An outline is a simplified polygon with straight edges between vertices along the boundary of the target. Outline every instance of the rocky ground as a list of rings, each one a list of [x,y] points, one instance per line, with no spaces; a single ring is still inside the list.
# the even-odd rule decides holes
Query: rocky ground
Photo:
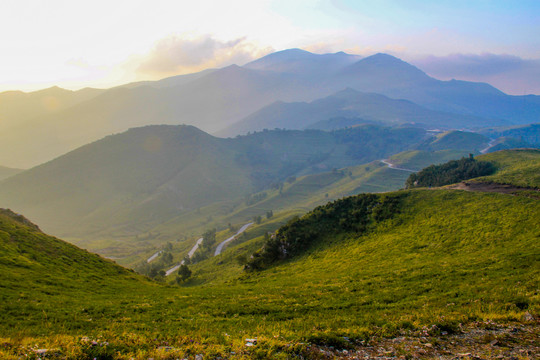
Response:
[[[373,339],[352,349],[338,349],[331,347],[318,347],[313,350],[319,358],[366,359],[516,359],[540,359],[540,322],[531,318],[529,322],[510,325],[500,325],[490,322],[475,323],[465,329],[461,329],[451,334],[435,327],[391,339]]]

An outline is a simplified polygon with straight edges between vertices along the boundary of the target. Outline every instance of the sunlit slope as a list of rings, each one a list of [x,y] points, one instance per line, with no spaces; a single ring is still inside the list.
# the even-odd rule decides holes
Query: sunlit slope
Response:
[[[90,305],[87,296],[108,298],[118,293],[132,291],[141,286],[152,286],[149,282],[138,275],[98,256],[41,232],[38,227],[23,217],[8,210],[0,209],[0,270],[2,274],[0,281],[2,304],[2,323],[5,328],[21,329],[19,322],[29,325],[48,321],[43,317],[41,305],[48,309],[54,306],[64,307],[67,312],[75,311],[74,306]]]
[[[540,150],[528,149],[517,149],[515,150],[505,150],[479,156],[478,159],[480,160],[493,162],[498,168],[498,171],[493,175],[477,179],[476,181],[515,185],[520,187],[540,189]]]
[[[233,356],[232,352],[248,356],[262,352],[268,359],[281,352],[293,354],[305,343],[329,344],[345,348],[371,336],[402,336],[402,332],[428,330],[458,332],[472,322],[504,323],[522,320],[527,313],[537,316],[539,310],[538,283],[540,276],[538,219],[540,215],[540,202],[536,199],[492,193],[478,193],[453,190],[416,190],[376,195],[374,200],[392,197],[397,198],[392,210],[382,207],[377,210],[382,216],[372,217],[363,231],[356,232],[354,223],[340,222],[340,218],[356,217],[366,210],[343,205],[354,203],[346,200],[337,201],[306,215],[304,220],[317,215],[322,223],[333,225],[329,230],[315,233],[302,251],[291,257],[279,259],[262,271],[244,272],[236,256],[251,254],[257,244],[246,244],[228,249],[223,256],[193,267],[193,278],[180,287],[148,286],[141,284],[135,291],[126,280],[111,291],[106,272],[96,278],[105,280],[98,288],[102,295],[88,295],[82,300],[61,302],[61,298],[77,291],[52,290],[49,284],[40,285],[42,290],[53,293],[36,302],[34,292],[1,293],[5,300],[17,299],[16,306],[7,301],[2,302],[0,333],[6,335],[22,333],[45,338],[65,334],[79,337],[66,348],[81,346],[80,336],[100,337],[114,356],[151,352],[166,342],[177,351],[195,351],[206,356]],[[246,338],[257,338],[257,348],[245,348]],[[210,285],[197,286],[206,276],[214,279]],[[19,266],[5,273],[15,273],[25,268]],[[215,279],[216,275],[223,274],[224,283]],[[69,341],[70,337],[54,341]]]
[[[426,190],[405,193],[396,212],[389,219],[373,222],[365,233],[356,233],[337,226],[330,231],[316,234],[302,253],[292,259],[279,261],[269,268],[253,275],[248,284],[257,296],[258,314],[268,312],[276,317],[289,319],[298,332],[309,334],[322,323],[322,331],[348,336],[362,331],[366,327],[381,326],[389,330],[394,327],[439,323],[465,322],[480,319],[506,320],[519,319],[525,310],[537,313],[539,304],[537,293],[540,265],[538,261],[540,237],[537,221],[540,216],[540,204],[537,200],[498,194],[473,193],[460,191]],[[276,312],[276,305],[281,302],[290,304]]]
[[[417,150],[407,151],[393,155],[388,159],[391,163],[398,167],[409,169],[417,171],[432,164],[437,164],[444,163],[451,160],[456,160],[462,157],[467,156],[475,149],[473,148],[468,150],[464,149],[458,150],[448,149],[450,150],[441,150],[432,152],[423,150]]]

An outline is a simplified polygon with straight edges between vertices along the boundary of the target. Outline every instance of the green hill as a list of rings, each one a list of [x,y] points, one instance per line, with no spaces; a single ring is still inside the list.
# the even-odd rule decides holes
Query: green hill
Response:
[[[451,149],[447,150],[432,151],[416,150],[407,151],[393,155],[388,159],[390,163],[398,167],[415,170],[418,171],[430,165],[444,163],[451,160],[455,160],[469,155],[473,149],[468,150],[464,149],[456,150]]]
[[[275,262],[266,270],[245,273],[236,259],[239,248],[248,255],[256,243],[229,249],[224,255],[193,266],[193,278],[180,287],[140,285],[135,291],[127,280],[114,293],[106,280],[100,284],[103,296],[89,294],[82,300],[71,300],[71,290],[51,291],[51,282],[44,281],[40,289],[46,301],[36,302],[33,293],[13,292],[12,301],[1,302],[0,334],[4,337],[0,354],[4,358],[15,358],[40,347],[69,358],[168,358],[193,356],[238,358],[317,357],[323,350],[334,356],[337,350],[362,351],[377,345],[381,338],[394,337],[384,349],[397,348],[402,355],[421,356],[417,348],[405,344],[432,344],[425,354],[445,351],[445,355],[458,356],[451,342],[465,338],[469,351],[480,357],[504,355],[506,351],[521,347],[534,351],[521,337],[534,329],[534,320],[540,308],[538,293],[540,271],[538,264],[539,245],[537,220],[540,215],[540,204],[537,199],[489,193],[479,193],[440,189],[408,191],[369,196],[377,205],[371,208],[367,226],[355,226],[362,222],[365,203],[355,201],[367,195],[339,200],[290,223],[289,227],[301,221],[310,232],[325,223],[332,226],[310,238],[302,250]],[[223,280],[200,286],[197,279],[205,274],[205,268],[220,272]],[[471,336],[470,328],[485,335],[485,339]],[[342,216],[356,218],[359,222],[340,222]],[[21,266],[5,268],[9,275]],[[523,329],[516,332],[505,331],[506,327]],[[502,344],[495,347],[488,345],[495,340]],[[93,287],[91,280],[80,286]],[[256,346],[246,345],[253,337]],[[387,213],[387,202],[394,209]],[[90,266],[87,270],[89,278],[93,271]]]
[[[460,149],[475,149],[471,152],[478,153],[489,144],[489,139],[483,135],[475,133],[462,131],[449,131],[437,135],[435,139],[427,139],[425,143],[420,145],[417,149],[428,151],[437,151],[451,149],[457,150]]]
[[[82,309],[92,307],[88,297],[98,299],[109,299],[120,292],[136,291],[141,286],[152,286],[149,281],[134,273],[111,262],[44,233],[35,225],[22,216],[15,213],[10,210],[0,209],[0,271],[3,275],[0,279],[2,306],[0,318],[2,323],[2,336],[8,328],[11,333],[25,332],[28,326],[41,326],[45,329],[55,328],[55,317],[69,312],[73,322],[61,324],[62,328],[79,328],[85,326],[84,314],[75,314]]]
[[[507,184],[525,188],[529,188],[540,189],[540,150],[530,149],[517,149],[513,150],[505,150],[479,156],[478,160],[489,161],[497,166],[498,170],[495,174],[477,179],[478,182],[489,182],[503,184]]]
[[[146,233],[154,227],[170,220],[211,205],[242,199],[246,195],[268,188],[275,182],[282,182],[291,176],[322,172],[372,161],[414,146],[426,136],[424,130],[412,128],[392,129],[374,126],[359,127],[330,133],[321,131],[268,131],[230,139],[216,138],[190,126],[151,126],[129,130],[124,133],[108,137],[78,149],[52,161],[5,180],[0,188],[0,202],[37,220],[46,231],[68,239],[86,248],[86,239],[104,240],[110,249],[126,240],[131,241],[135,236]],[[149,243],[144,241],[133,246],[133,251]]]

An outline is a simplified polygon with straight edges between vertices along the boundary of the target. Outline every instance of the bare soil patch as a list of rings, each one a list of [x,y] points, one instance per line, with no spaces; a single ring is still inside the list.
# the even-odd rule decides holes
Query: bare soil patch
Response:
[[[493,183],[475,182],[464,182],[466,181],[451,185],[444,188],[462,190],[469,191],[490,192],[494,192],[506,194],[514,194],[525,191],[530,192],[538,192],[540,197],[540,192],[538,189],[526,188],[518,187],[513,185]]]

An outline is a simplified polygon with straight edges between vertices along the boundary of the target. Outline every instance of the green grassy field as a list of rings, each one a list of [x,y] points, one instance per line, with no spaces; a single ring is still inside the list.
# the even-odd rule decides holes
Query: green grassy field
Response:
[[[0,311],[1,357],[9,359],[33,353],[31,348],[53,349],[64,358],[139,359],[145,358],[170,359],[201,354],[208,358],[220,356],[229,358],[287,358],[299,355],[311,357],[310,344],[328,344],[344,348],[354,348],[359,341],[375,336],[394,336],[436,325],[439,331],[459,332],[460,325],[478,321],[502,323],[521,321],[525,313],[538,314],[540,299],[538,294],[540,273],[539,254],[540,235],[537,221],[540,216],[540,204],[538,200],[501,194],[464,192],[455,190],[417,190],[404,192],[397,216],[379,222],[363,234],[340,230],[322,236],[298,256],[277,263],[267,270],[245,273],[237,260],[238,255],[251,253],[261,245],[261,237],[227,249],[224,254],[193,266],[193,278],[180,286],[156,285],[106,262],[70,270],[70,265],[80,252],[64,254],[65,267],[53,272],[44,258],[37,258],[36,264],[26,265],[35,250],[12,247],[27,236],[31,239],[46,237],[23,226],[4,221],[2,246],[21,256],[2,258],[2,273],[18,276],[12,279],[2,278],[2,303]],[[257,338],[257,346],[246,347],[247,338]],[[167,352],[161,346],[172,347]]]
[[[528,149],[500,151],[483,155],[478,157],[479,160],[490,161],[494,163],[499,169],[495,174],[490,176],[479,178],[475,181],[508,184],[522,187],[540,189],[540,150]]]

